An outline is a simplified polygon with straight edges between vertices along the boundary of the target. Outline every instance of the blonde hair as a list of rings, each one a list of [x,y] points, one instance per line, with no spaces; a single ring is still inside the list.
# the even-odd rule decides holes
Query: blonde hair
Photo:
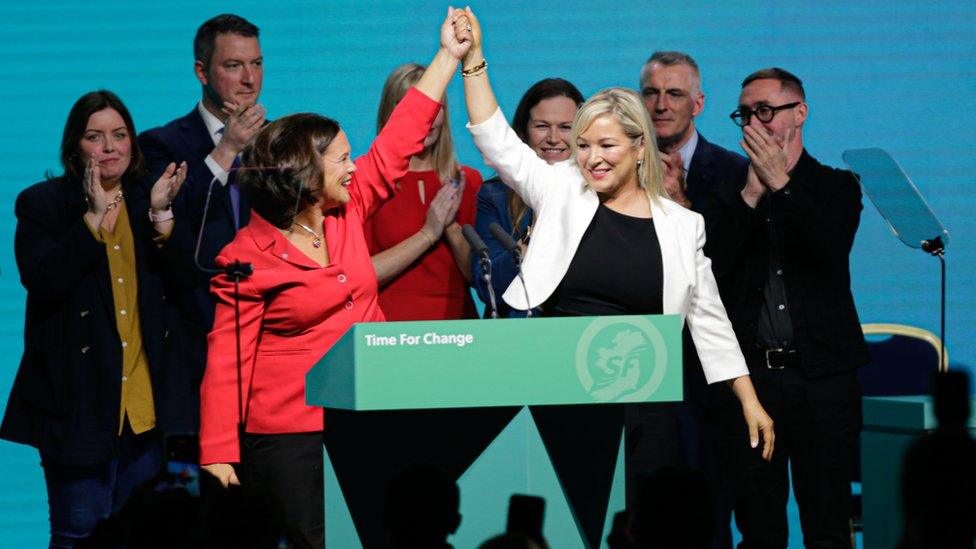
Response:
[[[578,153],[577,142],[580,134],[584,131],[598,118],[611,114],[620,125],[625,135],[633,140],[632,148],[644,144],[644,152],[637,170],[638,185],[645,191],[651,201],[657,201],[659,197],[669,198],[663,186],[663,171],[655,136],[647,109],[638,95],[631,90],[623,88],[608,88],[597,93],[587,100],[577,112],[573,122],[571,143],[573,159],[577,158]]]
[[[398,67],[391,72],[384,84],[377,116],[377,133],[380,132],[390,117],[394,109],[407,93],[408,89],[419,81],[425,70],[424,66],[414,63],[408,63]],[[446,182],[453,179],[458,168],[450,127],[446,99],[446,95],[442,101],[442,107],[444,111],[443,122],[439,138],[433,145],[433,164],[440,180]]]

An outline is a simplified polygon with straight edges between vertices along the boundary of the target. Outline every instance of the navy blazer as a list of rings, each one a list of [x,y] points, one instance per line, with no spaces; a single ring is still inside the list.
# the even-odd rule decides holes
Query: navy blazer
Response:
[[[178,219],[187,219],[193,236],[190,246],[181,252],[184,261],[196,266],[195,253],[196,240],[203,228],[198,261],[203,270],[197,269],[197,286],[190,296],[184,296],[180,301],[193,331],[206,336],[213,324],[214,305],[209,293],[209,284],[217,255],[234,237],[237,231],[229,188],[234,180],[234,173],[229,173],[227,186],[217,180],[204,160],[214,148],[214,143],[199,111],[195,106],[189,113],[166,124],[143,132],[138,139],[151,176],[148,180],[153,182],[170,162],[186,161],[188,166],[187,178],[174,202],[174,212]],[[250,208],[245,194],[241,193],[239,207],[239,227],[245,226],[249,220]],[[205,220],[203,215],[209,189],[210,197]]]
[[[715,189],[725,184],[734,184],[745,180],[749,163],[747,158],[712,143],[699,133],[697,146],[691,160],[686,178],[686,195],[692,204],[691,210],[703,214],[712,202]],[[701,404],[705,402],[707,384],[689,331],[684,328],[684,375],[685,401]]]
[[[741,182],[745,180],[748,167],[748,160],[744,157],[708,141],[699,132],[697,145],[691,160],[686,180],[687,186],[686,195],[692,204],[692,210],[703,214],[712,200],[712,196],[716,187],[727,181]]]
[[[117,457],[122,375],[122,347],[116,325],[109,267],[105,245],[97,241],[82,218],[87,209],[81,183],[60,178],[37,183],[19,194],[15,208],[17,219],[15,253],[21,281],[27,292],[23,355],[0,428],[0,438],[30,445],[61,462],[73,464],[98,463]],[[190,235],[179,223],[161,249],[152,240],[155,233],[148,218],[149,196],[137,182],[124,180],[123,189],[135,245],[139,311],[143,343],[149,364],[157,425],[164,432],[195,431],[198,421],[198,399],[191,385],[185,363],[185,341],[175,309],[167,302],[166,290],[179,284],[184,274],[174,269],[174,252]]]
[[[491,274],[492,286],[495,292],[499,318],[525,317],[525,312],[513,309],[502,299],[502,295],[517,275],[513,257],[490,232],[489,227],[492,223],[498,223],[502,229],[511,234],[513,222],[510,215],[508,203],[511,190],[496,176],[483,182],[477,196],[477,210],[474,228],[488,248],[492,264]],[[472,282],[482,302],[486,305],[485,312],[487,318],[490,314],[490,300],[487,284],[484,280],[480,257],[476,254],[472,254]],[[533,211],[529,209],[519,224],[518,233],[514,238],[518,241],[532,223]]]

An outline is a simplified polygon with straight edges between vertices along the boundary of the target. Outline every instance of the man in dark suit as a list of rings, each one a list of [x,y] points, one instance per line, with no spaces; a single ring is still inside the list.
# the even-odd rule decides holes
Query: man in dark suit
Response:
[[[723,455],[733,487],[735,518],[744,538],[741,547],[787,547],[788,537],[786,511],[790,466],[806,547],[850,548],[850,477],[861,424],[861,401],[856,369],[869,359],[850,287],[849,255],[862,211],[860,187],[853,173],[821,165],[804,148],[802,130],[809,111],[800,79],[781,68],[757,70],[743,81],[738,108],[731,116],[743,129],[742,147],[751,160],[746,179],[718,187],[706,216],[708,241],[705,247],[761,402],[775,422],[776,444],[772,462],[765,462],[757,451],[732,441],[742,434],[731,397],[726,393],[728,425],[723,425]]]
[[[263,61],[259,41],[259,28],[237,15],[222,14],[208,20],[199,27],[194,40],[194,71],[202,87],[202,99],[189,113],[166,124],[143,132],[138,138],[150,172],[154,178],[171,162],[187,161],[188,176],[173,205],[176,217],[187,219],[195,237],[199,238],[199,248],[183,250],[186,261],[199,266],[197,283],[192,291],[181,297],[180,303],[190,336],[193,359],[198,362],[198,375],[201,379],[206,353],[206,337],[213,324],[214,306],[209,294],[209,284],[216,255],[248,221],[250,209],[245,196],[238,191],[233,173],[239,153],[265,123],[265,108],[257,103],[263,80]]]
[[[748,162],[744,157],[707,141],[697,130],[695,119],[703,110],[705,101],[698,64],[690,55],[676,51],[657,51],[645,62],[640,75],[640,90],[653,123],[667,176],[665,185],[670,197],[680,204],[702,214],[708,205],[714,188],[724,182],[744,180]],[[713,548],[731,548],[731,491],[719,473],[715,443],[714,423],[710,419],[715,410],[707,405],[705,379],[693,342],[686,328],[684,332],[684,401],[674,408],[677,432],[681,445],[681,459],[686,465],[706,471],[716,491],[716,520]],[[652,462],[654,466],[667,464],[658,459]],[[645,423],[649,423],[653,418],[646,418]],[[648,439],[647,445],[656,444]]]

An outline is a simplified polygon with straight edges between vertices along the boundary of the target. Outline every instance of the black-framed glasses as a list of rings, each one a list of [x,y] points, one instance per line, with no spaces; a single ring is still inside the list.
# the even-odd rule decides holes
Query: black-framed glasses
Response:
[[[762,123],[769,123],[779,111],[793,108],[801,104],[801,102],[794,102],[777,106],[761,105],[754,110],[747,107],[740,107],[729,115],[733,122],[740,127],[746,127],[750,122],[752,116],[756,116]]]

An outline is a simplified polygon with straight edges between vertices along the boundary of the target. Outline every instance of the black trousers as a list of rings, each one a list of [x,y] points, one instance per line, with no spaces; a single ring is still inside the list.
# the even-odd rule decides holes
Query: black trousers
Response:
[[[626,500],[628,505],[634,504],[638,490],[645,478],[662,468],[682,464],[681,444],[675,407],[673,403],[624,404],[625,432],[625,456]]]
[[[288,525],[302,532],[314,547],[324,547],[324,491],[323,436],[322,432],[288,434],[258,434],[246,433],[243,440],[243,450],[241,463],[242,489],[252,486],[260,487],[274,495],[282,507]]]
[[[740,405],[727,402],[727,411],[719,415],[722,422],[720,447],[727,476],[732,484],[734,516],[743,538],[740,548],[786,548],[788,542],[787,505],[790,487],[788,465],[792,468],[792,485],[798,505],[805,546],[809,548],[850,548],[850,528],[851,472],[860,431],[862,418],[860,390],[855,370],[822,378],[806,379],[796,367],[773,371],[762,364],[751,364],[749,369],[761,403],[774,420],[775,446],[772,462],[765,462],[761,457],[761,448],[750,448]]]

